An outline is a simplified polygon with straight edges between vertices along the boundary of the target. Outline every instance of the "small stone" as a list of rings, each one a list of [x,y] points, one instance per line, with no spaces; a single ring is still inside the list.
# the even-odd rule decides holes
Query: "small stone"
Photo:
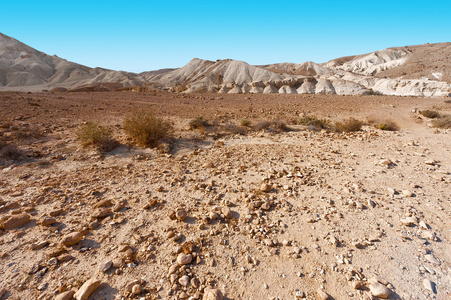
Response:
[[[28,223],[31,219],[31,217],[29,214],[23,213],[21,214],[20,214],[12,216],[5,221],[3,221],[0,225],[0,227],[2,227],[6,230],[10,230],[24,225]]]
[[[271,206],[269,201],[265,201],[260,207],[261,209],[266,211],[270,210]]]
[[[180,253],[177,258],[177,263],[180,265],[184,265],[188,264],[192,262],[192,255],[190,254]]]
[[[122,267],[123,263],[122,259],[118,258],[117,258],[112,261],[112,265],[114,268],[118,268]]]
[[[420,228],[427,230],[428,229],[428,225],[423,221],[419,221],[421,222],[419,224]]]
[[[265,284],[264,282],[263,287],[265,289],[269,289],[269,287],[266,282]]]
[[[434,165],[437,163],[433,160],[427,160],[426,159],[425,164],[430,165]]]
[[[184,209],[178,209],[175,214],[175,216],[178,220],[182,221],[186,219],[187,215],[187,211]]]
[[[370,284],[369,288],[373,296],[385,299],[389,297],[390,293],[390,290],[384,285],[378,282],[373,282],[375,283]]]
[[[78,300],[87,300],[92,293],[100,286],[101,282],[102,281],[92,278],[91,278],[82,285],[78,291],[74,294],[74,298]]]
[[[58,261],[63,262],[69,261],[74,258],[72,255],[68,254],[61,254],[61,255],[57,257]]]
[[[101,263],[99,265],[99,271],[104,272],[108,271],[111,267],[112,267],[113,263],[112,261],[109,261]]]
[[[403,224],[401,225],[408,226],[412,226],[418,223],[418,220],[414,217],[407,217],[403,219],[400,219],[400,222]]]
[[[64,292],[60,294],[55,297],[55,300],[71,300],[73,296],[75,293],[75,291],[70,290],[65,292]],[[1,294],[0,297],[1,299]]]
[[[363,286],[363,282],[361,281],[352,281],[351,283],[351,287],[356,290],[362,287]]]
[[[142,289],[141,284],[135,284],[134,286],[133,284],[132,291],[131,289],[132,294],[137,295],[141,293],[142,291]]]
[[[425,289],[435,294],[436,292],[435,283],[431,281],[428,279],[424,279],[423,281],[423,285]]]
[[[189,276],[185,275],[183,276],[178,280],[179,284],[181,284],[183,286],[187,286],[189,284],[190,280]]]
[[[192,278],[190,282],[192,287],[197,288],[195,289],[199,288],[200,284],[200,280],[197,278]]]
[[[387,284],[388,286],[388,282],[381,277],[377,275],[374,275],[369,281],[369,283],[373,283],[378,282],[386,286]]]
[[[49,226],[55,223],[56,223],[56,219],[52,217],[45,216],[40,220],[40,224],[43,226]]]
[[[226,207],[223,207],[221,211],[225,218],[230,219],[234,216],[233,215],[231,209],[229,207],[225,206]]]
[[[296,291],[295,297],[297,298],[295,299],[300,299],[305,298],[305,293],[302,291]]]
[[[402,190],[402,194],[407,197],[413,197],[413,193],[411,191],[407,190]]]
[[[266,183],[262,183],[260,189],[263,192],[270,192],[272,190],[272,186],[270,184]]]
[[[320,289],[317,290],[317,295],[319,299],[323,300],[327,300],[331,298],[330,297],[327,293]]]
[[[223,300],[223,296],[220,290],[216,289],[208,288],[206,288],[204,292],[204,294],[202,299],[205,300]]]
[[[64,246],[70,246],[74,245],[78,243],[84,238],[84,234],[80,232],[74,232],[69,234],[64,237],[63,238],[61,242]]]
[[[178,265],[174,264],[175,265],[171,265],[168,272],[169,276],[171,274],[175,274],[177,271],[179,267]]]
[[[436,265],[440,265],[441,264],[440,261],[431,254],[426,254],[425,257],[425,259],[432,263]]]
[[[384,159],[378,162],[379,165],[387,166],[388,167],[393,165],[394,163],[389,159]]]

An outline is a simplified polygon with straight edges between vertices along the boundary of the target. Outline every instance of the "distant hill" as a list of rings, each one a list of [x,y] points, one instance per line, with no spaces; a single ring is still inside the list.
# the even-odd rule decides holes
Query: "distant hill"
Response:
[[[34,90],[39,91],[43,89],[50,89],[55,87],[72,88],[76,88],[81,86],[98,87],[102,85],[120,87],[142,85],[144,82],[142,76],[132,73],[119,71],[115,71],[99,68],[91,68],[59,58],[58,56],[50,56],[34,49],[12,38],[0,33],[0,90]]]
[[[40,52],[12,38],[0,33],[0,90],[42,91],[54,88],[74,90],[108,90],[142,85],[144,91],[148,87],[176,92],[260,93],[336,94],[343,95],[376,94],[411,96],[451,96],[451,43],[428,44],[391,48],[367,54],[341,57],[322,64],[312,62],[296,63],[283,63],[255,66],[250,65],[245,62],[228,59],[224,60],[211,61],[195,58],[186,65],[177,69],[164,69],[137,74],[121,71],[116,71],[99,68],[91,68]]]

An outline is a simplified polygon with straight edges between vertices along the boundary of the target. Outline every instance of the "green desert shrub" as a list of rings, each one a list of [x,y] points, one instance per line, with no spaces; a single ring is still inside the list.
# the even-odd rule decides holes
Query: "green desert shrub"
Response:
[[[142,146],[155,147],[159,145],[162,141],[171,137],[173,132],[173,124],[169,121],[154,116],[151,110],[145,111],[141,111],[137,111],[132,113],[125,118],[123,128],[126,135],[137,144]]]
[[[350,132],[361,131],[363,122],[354,118],[350,117],[350,118],[341,122],[336,122],[334,126],[336,131],[339,132]]]

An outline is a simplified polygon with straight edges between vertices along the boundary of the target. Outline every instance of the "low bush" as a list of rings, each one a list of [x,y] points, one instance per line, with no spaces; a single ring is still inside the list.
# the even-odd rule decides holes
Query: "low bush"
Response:
[[[242,119],[240,122],[241,126],[248,127],[250,127],[252,123],[249,119]]]
[[[451,115],[446,115],[448,116],[443,116],[439,118],[434,119],[432,122],[432,124],[434,128],[451,129]]]
[[[430,110],[423,110],[418,112],[425,117],[433,119],[438,118],[440,118],[440,114],[436,111]]]
[[[390,131],[395,131],[399,130],[399,126],[394,122],[389,120],[390,121],[381,122],[377,122],[373,124],[372,125],[376,128],[381,130]]]
[[[305,115],[297,120],[297,125],[311,126],[315,127],[319,129],[327,129],[331,128],[331,123],[329,120],[325,119],[321,119],[315,116],[311,116]]]
[[[350,117],[350,118],[342,122],[336,122],[334,126],[335,130],[338,132],[351,132],[360,131],[362,128],[362,122],[354,118]]]
[[[169,121],[154,116],[151,111],[137,111],[132,113],[125,118],[123,128],[128,138],[134,141],[135,143],[143,146],[154,147],[158,146],[160,142],[171,137],[173,132],[173,124]]]
[[[98,124],[94,122],[88,122],[81,126],[76,133],[78,138],[83,146],[89,146],[91,145],[96,147],[103,151],[107,151],[112,149],[117,142],[112,138],[111,130],[104,126]]]
[[[383,94],[383,93],[376,91],[369,89],[371,90],[368,90],[362,93],[362,95],[369,95],[382,96]]]
[[[190,121],[189,125],[190,129],[197,129],[204,128],[208,126],[208,121],[201,116],[198,116],[196,117]]]
[[[3,144],[0,147],[0,157],[3,158],[15,160],[17,160],[22,157],[23,153],[14,145],[11,145]]]
[[[259,131],[263,129],[266,130],[274,132],[277,132],[288,131],[288,128],[284,122],[275,120],[276,121],[265,121],[258,123],[251,128],[255,131]]]

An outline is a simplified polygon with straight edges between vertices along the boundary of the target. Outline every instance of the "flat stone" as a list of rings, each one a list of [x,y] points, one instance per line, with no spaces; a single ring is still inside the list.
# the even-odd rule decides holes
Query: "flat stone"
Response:
[[[384,285],[378,282],[373,282],[375,283],[370,284],[369,288],[373,296],[378,297],[384,299],[388,298],[390,294],[390,290]]]
[[[331,298],[330,297],[327,293],[320,289],[317,290],[317,295],[319,299],[323,300],[327,300]]]
[[[90,278],[92,279],[87,280],[74,295],[73,297],[78,300],[87,300],[92,293],[100,286],[101,282],[101,281],[94,278]]]
[[[106,262],[100,263],[98,269],[99,267],[99,271],[104,272],[108,271],[111,267],[112,267],[113,263],[112,261],[108,261]]]
[[[180,253],[177,258],[177,263],[180,265],[184,265],[188,264],[192,262],[192,255],[190,254]]]
[[[75,293],[75,291],[69,290],[71,291],[67,291],[57,295],[55,298],[55,300],[71,300],[73,296]]]
[[[428,279],[424,279],[423,281],[423,285],[425,289],[435,294],[436,292],[435,283],[431,281]]]
[[[436,265],[440,265],[441,264],[440,261],[431,254],[426,254],[425,257],[425,259],[432,263]]]
[[[80,242],[84,238],[84,234],[80,232],[75,232],[68,234],[62,238],[62,239],[61,243],[65,246],[71,246],[76,244]]]
[[[189,284],[190,280],[189,276],[185,275],[181,277],[178,281],[182,286],[187,286]]]
[[[413,217],[407,217],[403,219],[400,219],[400,222],[403,224],[401,225],[408,226],[412,226],[418,223],[418,222],[417,218]]]
[[[0,224],[5,230],[9,230],[22,226],[26,224],[31,221],[31,217],[29,214],[23,213],[21,214],[20,214],[12,216],[8,219]]]
[[[175,212],[175,216],[178,220],[182,221],[186,219],[187,215],[187,211],[184,209],[179,209]]]
[[[56,223],[56,219],[52,217],[45,216],[40,220],[40,224],[43,226],[49,226],[55,223]]]
[[[202,299],[205,300],[223,300],[223,296],[220,290],[216,289],[208,288],[206,288],[204,292],[204,294]]]

